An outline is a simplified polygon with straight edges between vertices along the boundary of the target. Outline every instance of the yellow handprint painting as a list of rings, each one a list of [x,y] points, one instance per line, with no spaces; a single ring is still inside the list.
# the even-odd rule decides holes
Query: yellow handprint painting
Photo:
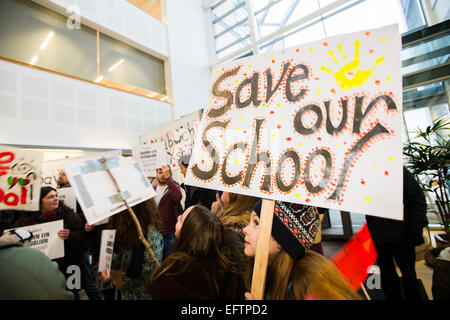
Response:
[[[385,58],[382,56],[376,59],[375,63],[372,68],[366,70],[362,70],[358,69],[361,65],[359,52],[360,50],[360,43],[358,39],[354,43],[355,49],[354,60],[351,61],[345,64],[340,70],[335,73],[324,65],[322,65],[320,69],[328,73],[333,74],[340,88],[345,91],[362,85],[367,82],[370,77],[377,66],[383,62]],[[334,51],[327,51],[327,54],[329,54],[337,66],[341,63],[335,57]],[[337,45],[337,49],[341,52],[343,60],[347,60],[347,57],[345,56],[342,44]]]

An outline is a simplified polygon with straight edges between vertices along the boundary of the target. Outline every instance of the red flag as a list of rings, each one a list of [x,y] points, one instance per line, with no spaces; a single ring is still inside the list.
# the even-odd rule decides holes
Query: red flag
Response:
[[[330,259],[356,292],[368,276],[368,268],[375,263],[377,257],[377,253],[375,248],[369,231],[365,223],[361,230],[356,234],[333,256]]]

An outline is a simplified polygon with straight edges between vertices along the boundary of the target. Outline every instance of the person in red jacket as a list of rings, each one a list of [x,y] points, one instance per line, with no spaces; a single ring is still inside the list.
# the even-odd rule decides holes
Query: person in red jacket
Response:
[[[180,186],[173,180],[170,168],[164,165],[162,168],[157,170],[157,175],[153,182],[153,186],[157,194],[155,200],[161,220],[163,221],[163,229],[162,233],[164,242],[163,257],[163,261],[173,250],[173,243],[175,236],[175,226],[177,222],[177,207],[182,197]]]

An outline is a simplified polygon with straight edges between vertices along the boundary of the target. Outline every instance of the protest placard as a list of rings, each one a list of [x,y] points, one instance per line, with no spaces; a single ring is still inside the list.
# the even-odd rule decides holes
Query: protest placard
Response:
[[[150,144],[158,142],[162,142],[165,144],[166,156],[166,164],[171,167],[175,181],[181,181],[182,178],[179,173],[178,160],[184,155],[192,153],[192,149],[194,144],[195,134],[200,123],[201,115],[202,110],[198,110],[155,130],[153,130],[144,134],[139,137],[140,144]]]
[[[150,144],[144,144],[136,146],[132,149],[133,160],[134,159],[141,164],[144,172],[147,176],[152,177],[156,177],[156,169],[160,168],[164,165],[166,165],[166,155],[165,144],[161,142]]]
[[[109,174],[104,167],[103,157],[89,160],[72,161],[65,163],[64,169],[71,185],[75,192],[81,208],[88,223],[92,225],[119,212],[127,209],[123,200],[125,199],[130,207],[155,196],[155,192],[149,181],[143,172],[141,166],[130,157],[114,156],[116,157],[105,158],[107,167],[116,180],[121,189],[121,194],[118,193],[116,185]]]
[[[197,135],[185,184],[260,197],[402,220],[402,148],[401,144],[402,126],[402,84],[400,59],[401,43],[398,29],[395,25],[372,30],[337,36],[276,52],[240,59],[218,66],[213,70],[208,100]]]
[[[99,263],[98,271],[101,272],[106,269],[108,272],[108,276],[109,276],[111,268],[112,259],[114,246],[115,236],[116,230],[104,230],[102,231],[100,248]]]
[[[42,159],[42,153],[13,147],[0,145],[0,210],[8,209],[13,210],[35,211],[39,209],[39,199],[41,179],[40,175]]]
[[[63,169],[65,163],[75,160],[78,161],[83,160],[88,160],[97,158],[101,156],[107,157],[120,156],[121,154],[121,150],[111,150],[113,151],[108,151],[80,157],[76,157],[60,159],[56,160],[44,161],[42,163],[41,172],[41,176],[42,186],[48,186],[52,187],[56,189],[58,186],[58,181],[60,174]]]
[[[51,260],[64,257],[64,241],[56,235],[58,231],[64,229],[63,220],[58,220],[51,222],[33,225],[5,230],[5,231],[22,229],[31,232],[33,236],[30,242],[30,248],[38,250],[45,254]]]
[[[59,201],[63,201],[65,205],[66,205],[74,211],[76,212],[77,211],[76,204],[77,201],[75,192],[74,191],[71,187],[66,187],[64,188],[58,188],[57,191]]]

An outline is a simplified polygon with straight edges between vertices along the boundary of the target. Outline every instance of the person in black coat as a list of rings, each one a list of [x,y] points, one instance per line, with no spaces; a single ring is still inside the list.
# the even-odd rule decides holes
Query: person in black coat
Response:
[[[402,296],[401,283],[395,268],[394,259],[401,272],[404,296],[406,300],[421,300],[419,282],[418,284],[415,268],[415,247],[424,243],[422,235],[424,226],[425,227],[429,224],[426,216],[427,208],[426,200],[423,191],[411,173],[403,166],[403,193],[404,215],[403,221],[389,219],[371,216],[366,216],[367,225],[372,237],[378,256],[378,264],[380,268],[382,288],[386,296],[386,300],[400,300]]]
[[[184,210],[188,209],[190,206],[197,205],[202,205],[211,210],[212,203],[216,200],[216,191],[214,190],[191,186],[185,185],[184,183],[180,185],[186,191],[186,197],[185,201]],[[179,160],[179,166],[183,175],[186,176],[187,169],[190,161],[191,154],[182,156]]]

